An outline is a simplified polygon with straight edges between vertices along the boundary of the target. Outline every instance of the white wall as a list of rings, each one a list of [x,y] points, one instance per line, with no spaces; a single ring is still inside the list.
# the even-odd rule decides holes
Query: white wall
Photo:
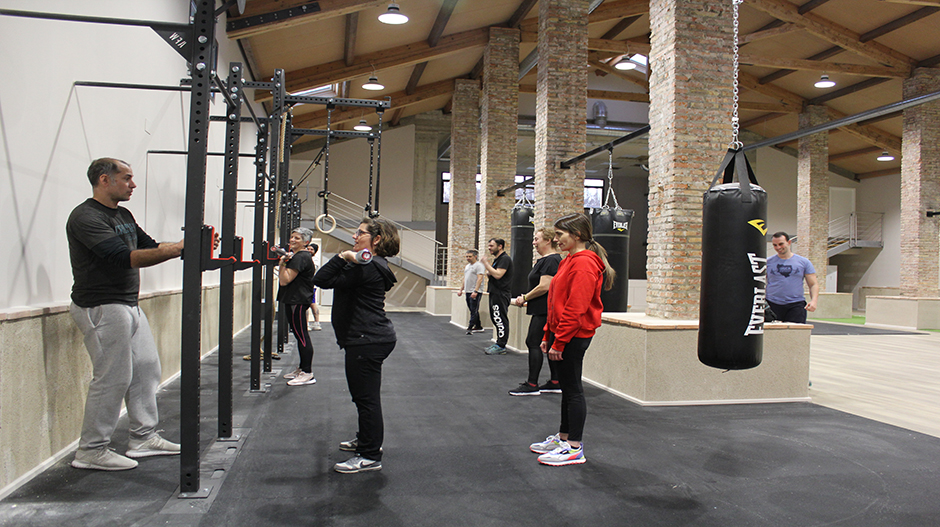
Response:
[[[857,211],[884,213],[883,234],[884,246],[875,258],[868,270],[859,281],[857,288],[868,286],[879,287],[900,287],[900,265],[901,261],[900,238],[900,175],[864,179],[858,187],[857,196]]]
[[[187,149],[189,93],[74,87],[75,80],[176,85],[187,75],[185,60],[149,28],[34,19],[0,16],[0,120],[0,242],[5,249],[0,257],[0,310],[68,302],[72,282],[64,225],[71,210],[92,194],[85,172],[91,160],[104,156],[122,158],[132,165],[138,187],[127,205],[143,228],[158,241],[176,241],[182,237],[186,156],[147,155],[147,149]],[[2,8],[55,13],[189,23],[189,3],[178,0],[131,2],[124,0],[0,0]],[[182,263],[173,261],[142,271],[141,292],[181,288]],[[222,157],[209,157],[206,196],[206,223],[219,227]],[[222,34],[219,38],[220,77],[225,78],[229,60],[242,61],[236,45]],[[239,205],[238,234],[251,241],[251,209]],[[216,123],[210,126],[209,151],[223,150],[224,124]],[[254,169],[250,158],[241,162],[239,188],[253,188]],[[254,125],[243,125],[243,152],[253,152]],[[225,100],[218,96],[210,111],[224,115]],[[217,283],[218,272],[204,274],[205,284]],[[223,15],[218,31],[225,30]]]

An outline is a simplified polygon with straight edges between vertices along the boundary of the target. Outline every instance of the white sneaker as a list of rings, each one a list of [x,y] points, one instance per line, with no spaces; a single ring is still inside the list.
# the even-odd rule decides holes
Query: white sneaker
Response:
[[[538,458],[539,463],[552,466],[563,466],[575,464],[582,464],[586,462],[584,454],[583,444],[575,448],[565,441],[561,441],[559,446],[550,452],[542,454]]]
[[[381,461],[370,460],[359,456],[355,456],[344,462],[335,464],[334,466],[334,470],[341,473],[355,473],[369,471],[375,471],[383,469]]]
[[[300,372],[298,375],[291,380],[287,382],[287,385],[292,386],[298,386],[315,384],[316,380],[314,377],[313,373]]]
[[[319,322],[312,322],[308,324],[308,330],[317,331],[321,331],[322,329]]]
[[[138,466],[138,462],[123,455],[117,453],[108,447],[90,450],[78,450],[73,461],[70,463],[73,468],[111,471],[117,471],[133,469]]]
[[[166,440],[158,434],[155,434],[148,439],[144,440],[130,439],[128,443],[128,449],[125,455],[130,458],[140,458],[165,455],[180,455],[180,445]]]
[[[302,369],[298,366],[296,369],[291,372],[284,375],[283,378],[288,379],[292,379],[296,378],[299,374],[303,373]]]
[[[543,454],[551,452],[560,446],[561,446],[562,442],[558,434],[547,436],[544,441],[531,444],[529,448],[533,453]]]

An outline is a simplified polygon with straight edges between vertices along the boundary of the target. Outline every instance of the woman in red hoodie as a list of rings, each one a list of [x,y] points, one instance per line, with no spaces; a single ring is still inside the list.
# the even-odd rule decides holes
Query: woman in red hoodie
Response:
[[[568,252],[551,283],[548,294],[548,316],[541,348],[548,353],[549,360],[557,361],[562,392],[560,429],[558,433],[550,436],[544,441],[530,445],[530,450],[540,454],[539,463],[555,466],[585,463],[585,459],[581,440],[587,411],[581,379],[584,355],[601,320],[603,307],[600,297],[601,289],[610,290],[616,274],[608,263],[605,249],[594,240],[591,221],[583,214],[569,214],[555,221],[555,237],[559,250]]]

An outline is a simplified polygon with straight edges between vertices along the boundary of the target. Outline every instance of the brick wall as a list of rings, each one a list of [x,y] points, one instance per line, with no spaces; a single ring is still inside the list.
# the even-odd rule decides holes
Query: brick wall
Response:
[[[451,121],[451,144],[450,159],[451,187],[450,202],[448,214],[448,286],[458,287],[463,279],[463,270],[466,264],[465,254],[466,250],[477,247],[474,239],[476,215],[476,188],[475,181],[480,155],[480,93],[479,82],[474,80],[458,79],[455,83],[453,98]]]
[[[792,247],[793,251],[809,259],[815,268],[820,291],[825,291],[828,260],[829,187],[828,176],[828,131],[799,138],[798,151],[797,202],[797,244]],[[819,105],[810,105],[799,116],[800,130],[830,121],[826,107]],[[771,226],[771,231],[778,231]]]
[[[487,239],[495,237],[504,239],[507,243],[505,250],[510,253],[510,212],[515,202],[514,193],[510,192],[501,197],[496,195],[496,191],[513,185],[516,172],[517,152],[519,46],[520,34],[517,29],[490,28],[490,38],[484,52],[483,89],[480,112],[481,144],[480,148],[481,188],[480,208],[481,218],[479,247],[485,247]]]
[[[649,229],[647,255],[647,315],[672,319],[692,319],[698,317],[699,289],[701,266],[701,218],[702,196],[717,169],[731,139],[732,79],[732,3],[700,0],[650,0],[651,37],[650,120]]]
[[[538,64],[536,100],[535,197],[536,203],[534,225],[539,226],[551,223],[560,216],[583,210],[583,188],[584,172],[583,163],[567,170],[560,169],[558,165],[562,161],[584,153],[586,144],[587,84],[588,67],[587,62],[588,17],[586,0],[541,0],[539,6]]]
[[[901,177],[901,265],[900,274],[901,294],[905,296],[938,296],[938,227],[939,217],[926,218],[926,210],[940,210],[940,100],[903,110],[903,122]],[[922,68],[916,69],[912,77],[904,81],[902,98],[907,99],[940,90],[940,70]]]

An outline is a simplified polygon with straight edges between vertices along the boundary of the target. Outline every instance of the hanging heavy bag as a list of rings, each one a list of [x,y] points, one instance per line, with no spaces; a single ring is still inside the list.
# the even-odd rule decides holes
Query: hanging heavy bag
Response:
[[[766,229],[767,194],[759,185],[742,149],[728,151],[703,200],[702,257],[701,292],[698,344],[698,357],[703,364],[716,368],[740,370],[758,366],[762,358],[766,280]],[[723,175],[723,183],[716,186],[717,179]]]
[[[591,215],[594,240],[603,246],[607,253],[608,263],[618,275],[611,290],[601,292],[601,299],[604,312],[626,312],[628,307],[630,227],[634,211],[618,208],[610,208],[606,207],[592,210]]]
[[[518,205],[511,210],[511,225],[510,254],[513,264],[513,270],[510,284],[512,298],[529,292],[528,281],[528,275],[532,267],[532,241],[534,234],[534,227],[532,220],[534,213],[532,207]]]

